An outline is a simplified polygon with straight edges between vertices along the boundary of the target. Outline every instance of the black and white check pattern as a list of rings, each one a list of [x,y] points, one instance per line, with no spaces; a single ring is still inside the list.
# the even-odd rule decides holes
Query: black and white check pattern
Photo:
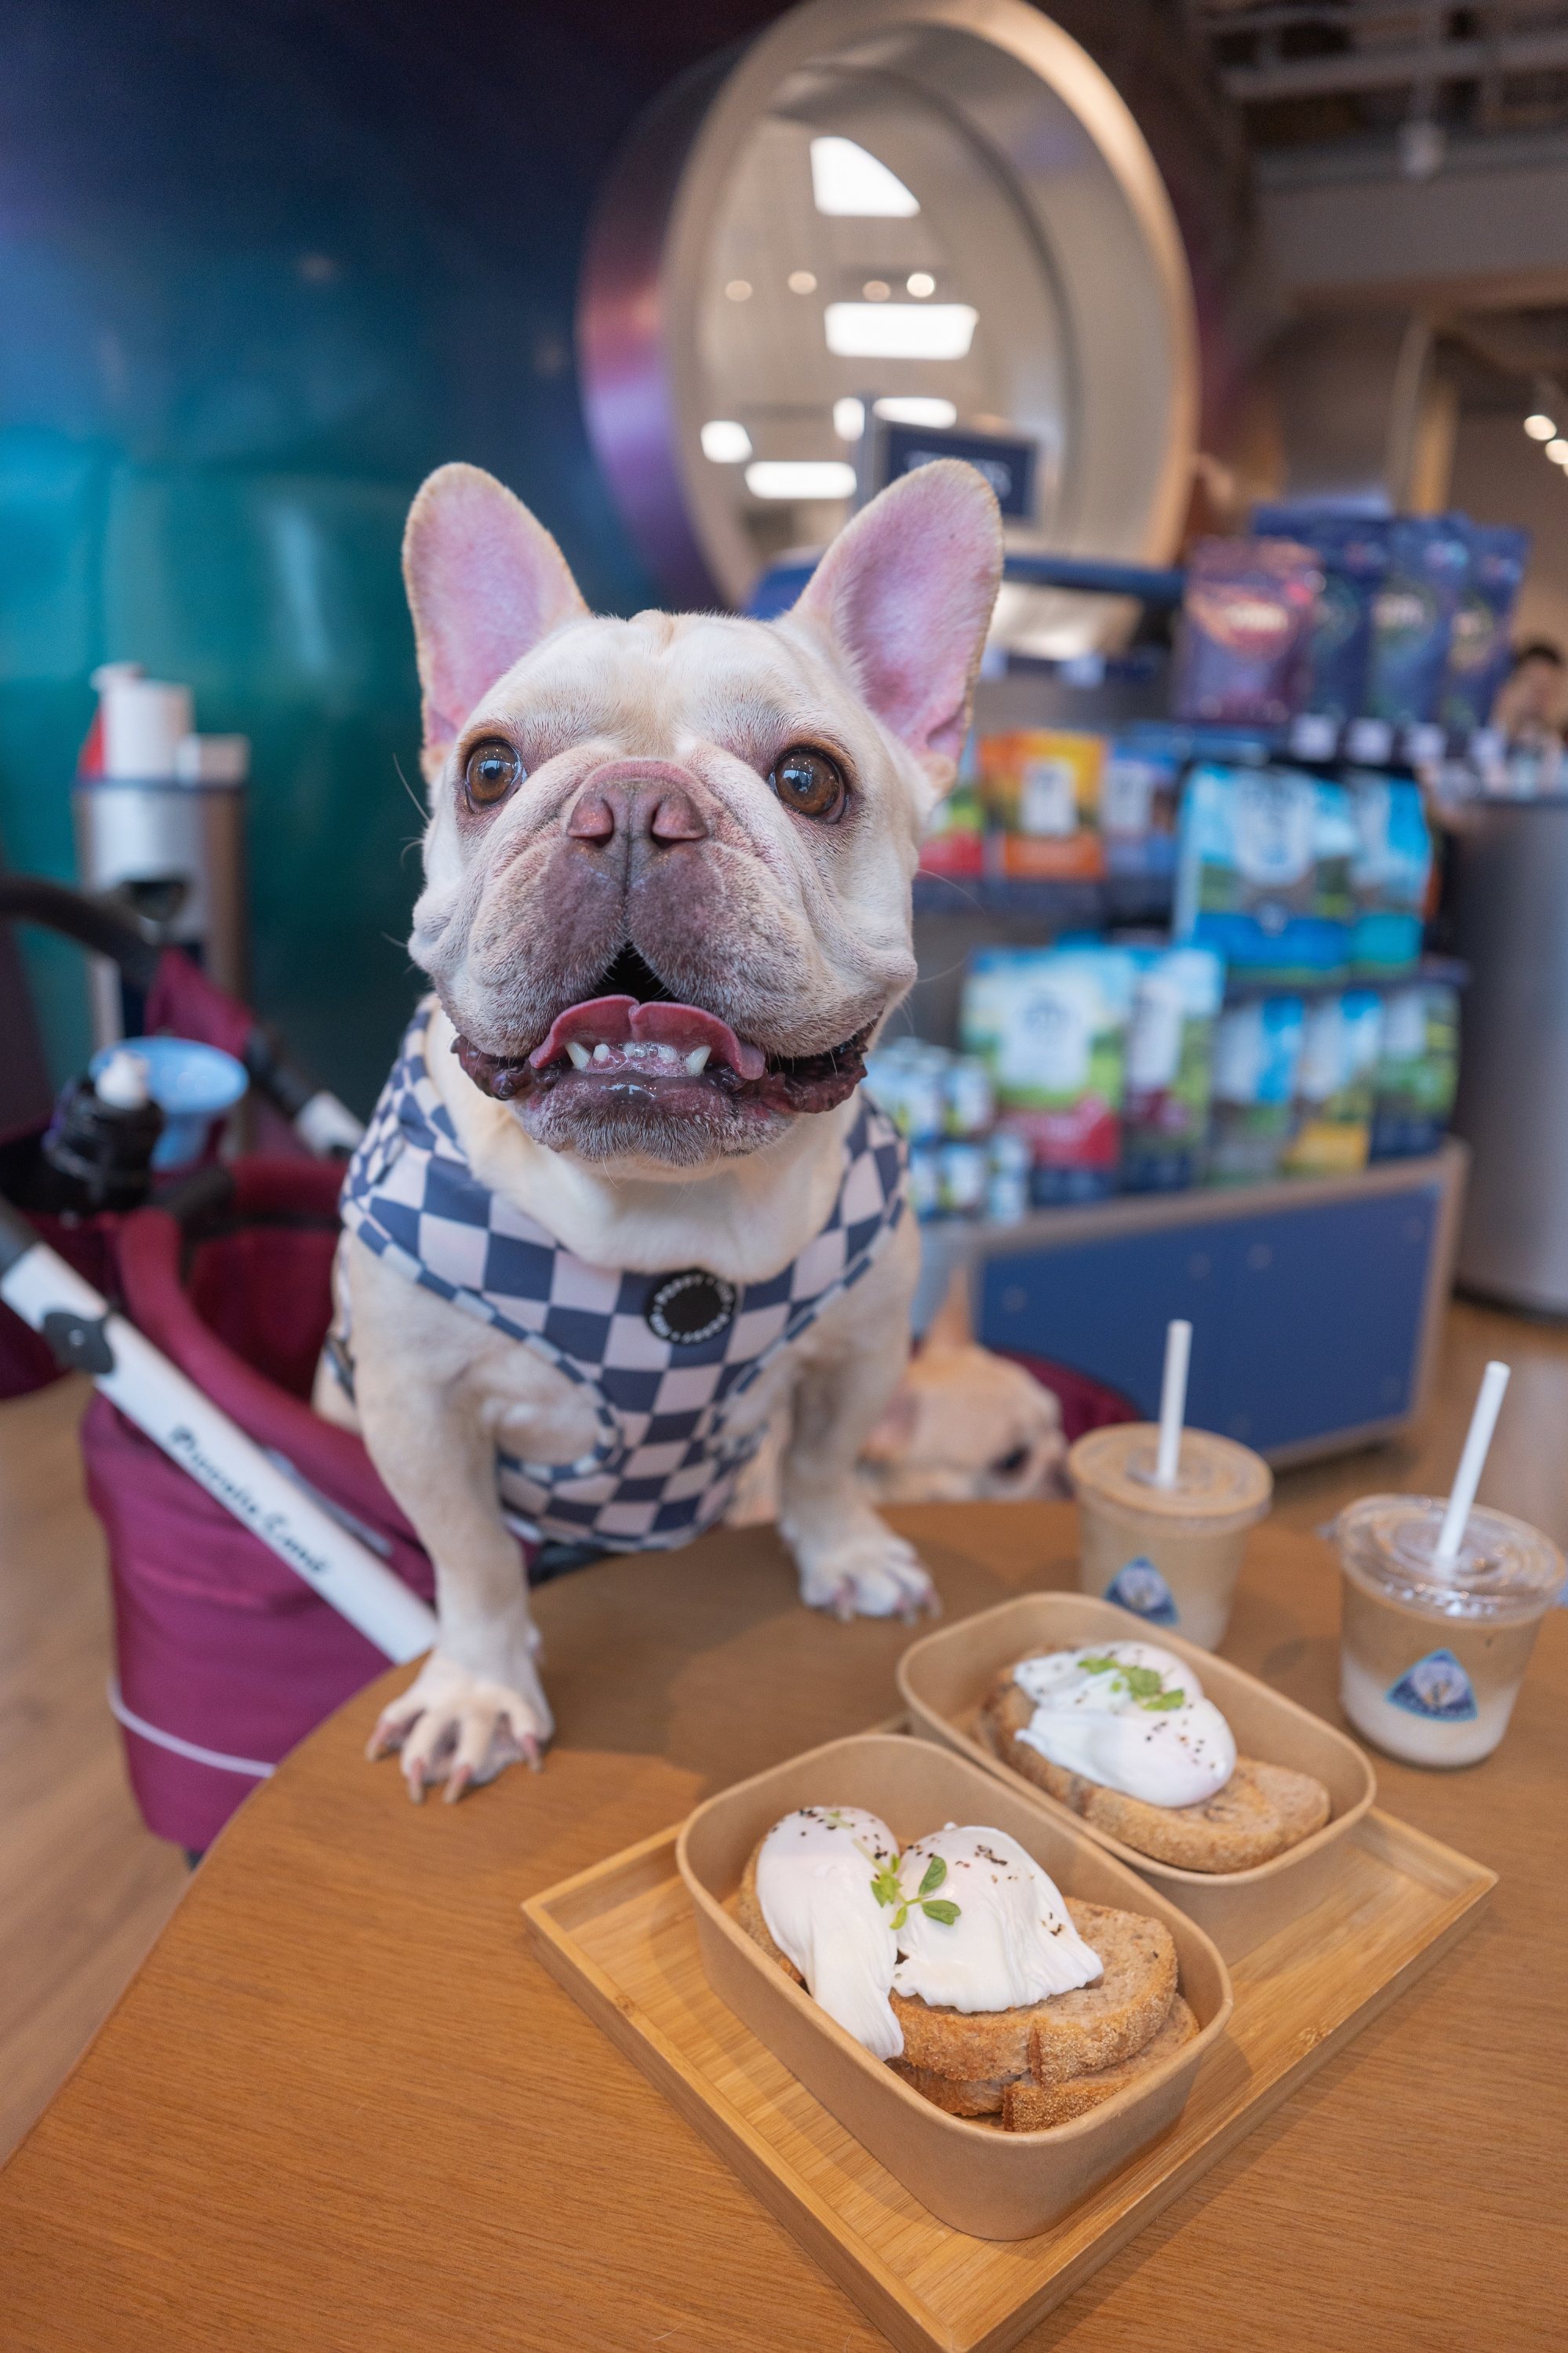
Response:
[[[903,1212],[904,1154],[892,1123],[863,1094],[845,1143],[845,1173],[830,1218],[805,1250],[775,1277],[742,1289],[732,1319],[710,1339],[688,1345],[658,1339],[645,1317],[647,1303],[668,1274],[629,1274],[589,1265],[473,1176],[426,1067],[431,1001],[418,1010],[346,1178],[341,1208],[346,1227],[402,1273],[535,1351],[592,1393],[600,1433],[594,1451],[564,1468],[497,1458],[500,1494],[509,1517],[528,1535],[628,1551],[679,1546],[722,1516],[740,1471],[760,1442],[761,1432],[729,1433],[733,1404],[814,1322],[829,1301],[859,1281]]]

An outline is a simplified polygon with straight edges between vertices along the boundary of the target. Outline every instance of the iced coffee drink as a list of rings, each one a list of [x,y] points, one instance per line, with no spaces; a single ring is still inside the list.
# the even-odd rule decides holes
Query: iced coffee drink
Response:
[[[1231,1440],[1191,1428],[1182,1430],[1175,1483],[1162,1487],[1155,1479],[1159,1430],[1152,1424],[1125,1424],[1095,1430],[1076,1441],[1068,1463],[1080,1505],[1079,1589],[1119,1604],[1152,1625],[1171,1628],[1202,1647],[1214,1649],[1224,1637],[1247,1531],[1266,1515],[1272,1494],[1272,1473],[1258,1455]]]
[[[1434,1767],[1461,1767],[1490,1755],[1505,1731],[1541,1621],[1562,1588],[1565,1563],[1556,1546],[1531,1525],[1495,1509],[1471,1508],[1457,1557],[1446,1567],[1435,1559],[1446,1500],[1412,1495],[1372,1495],[1346,1508],[1334,1526],[1342,1571],[1342,1704],[1353,1726],[1370,1742],[1407,1762]]]

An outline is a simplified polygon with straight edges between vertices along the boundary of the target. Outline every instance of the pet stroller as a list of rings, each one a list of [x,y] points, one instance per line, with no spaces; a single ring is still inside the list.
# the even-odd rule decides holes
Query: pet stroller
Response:
[[[358,1123],[300,1075],[252,1015],[130,912],[27,878],[0,876],[0,919],[36,921],[117,962],[128,987],[145,996],[143,1027],[220,1047],[244,1062],[251,1080],[258,1150],[225,1163],[211,1156],[127,1213],[64,1218],[43,1209],[42,1126],[0,1140],[0,1197],[27,1219],[5,1215],[6,1265],[0,1310],[0,1396],[16,1396],[79,1366],[100,1379],[81,1429],[89,1495],[106,1532],[114,1607],[115,1672],[108,1697],[122,1730],[130,1781],[148,1827],[188,1850],[204,1850],[250,1788],[316,1724],[397,1656],[415,1656],[431,1639],[432,1565],[354,1436],[314,1414],[308,1398],[327,1323],[342,1158],[310,1156],[311,1145],[346,1146]],[[355,1624],[332,1578],[344,1564],[371,1591]],[[277,1537],[280,1523],[305,1535],[285,1566]]]

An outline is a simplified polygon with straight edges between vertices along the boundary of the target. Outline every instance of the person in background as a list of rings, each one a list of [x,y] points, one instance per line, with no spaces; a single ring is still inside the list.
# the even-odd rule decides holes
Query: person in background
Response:
[[[1542,639],[1528,642],[1514,653],[1510,670],[1494,703],[1491,724],[1512,744],[1556,744],[1563,733],[1564,690],[1568,683],[1568,665],[1561,649],[1550,641]]]

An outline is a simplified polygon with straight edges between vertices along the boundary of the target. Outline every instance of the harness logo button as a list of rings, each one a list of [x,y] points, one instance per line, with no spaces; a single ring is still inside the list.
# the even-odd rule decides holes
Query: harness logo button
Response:
[[[651,1293],[645,1309],[646,1322],[658,1339],[678,1346],[700,1345],[720,1335],[733,1319],[738,1297],[736,1286],[703,1270],[688,1269],[661,1280]]]

